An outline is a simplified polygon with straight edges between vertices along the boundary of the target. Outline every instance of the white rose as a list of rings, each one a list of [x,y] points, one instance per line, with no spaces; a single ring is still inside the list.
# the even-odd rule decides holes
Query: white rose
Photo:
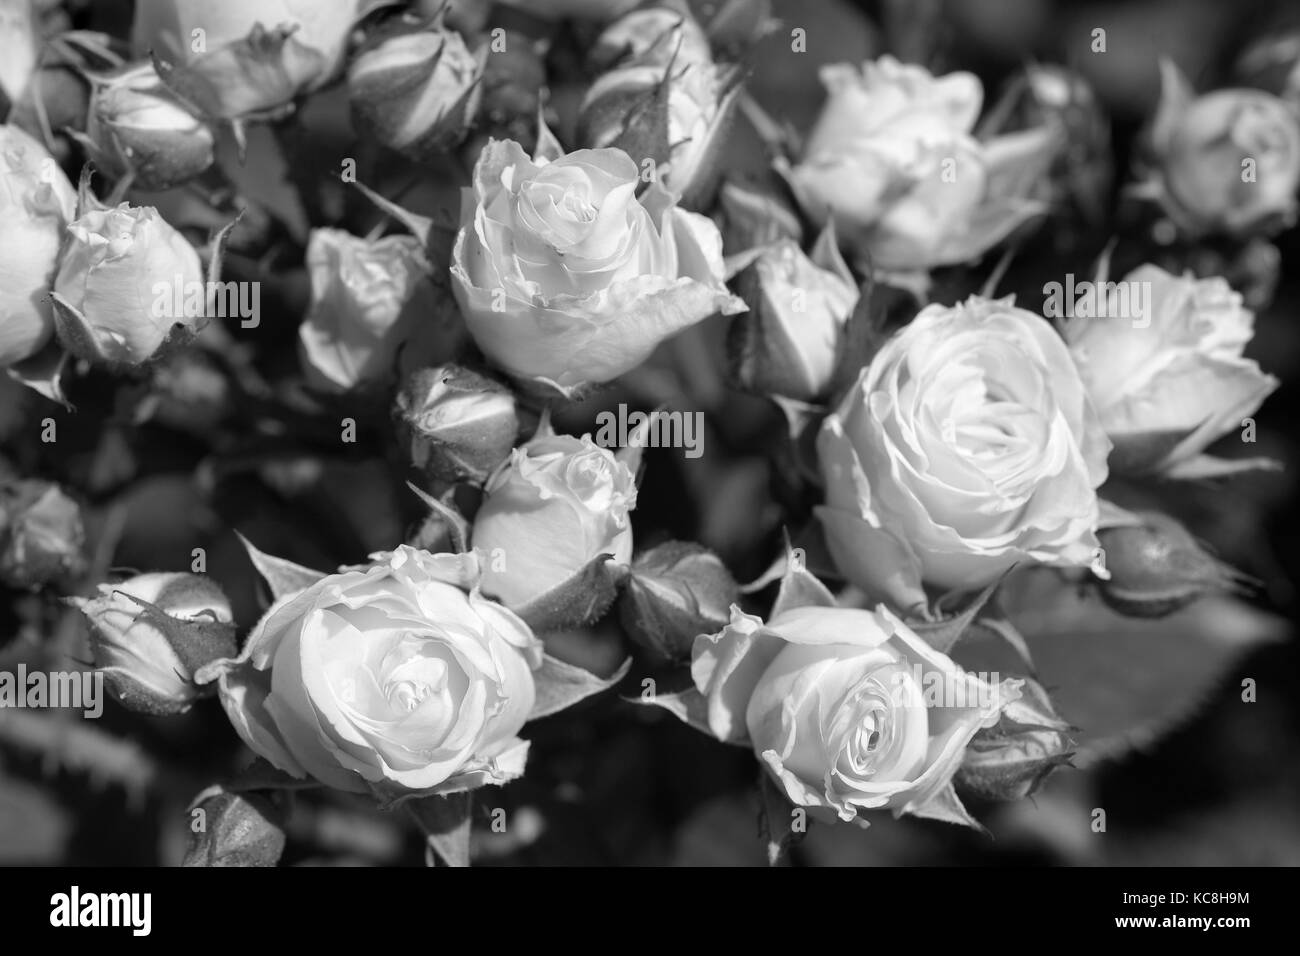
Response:
[[[653,186],[638,200],[639,169],[627,154],[617,149],[579,150],[542,166],[531,161],[514,141],[492,141],[482,150],[463,209],[463,223],[454,248],[452,273],[456,295],[475,341],[488,357],[517,378],[537,380],[566,392],[585,384],[607,381],[640,364],[664,338],[713,314],[743,311],[745,305],[724,289],[720,234],[710,219],[675,208],[670,195]]]
[[[1065,337],[1105,430],[1115,446],[1110,465],[1120,472],[1160,472],[1176,476],[1180,467],[1191,465],[1210,443],[1241,424],[1280,383],[1241,354],[1253,335],[1254,317],[1224,279],[1172,275],[1153,265],[1142,265],[1117,284],[1102,317],[1074,318],[1065,325]],[[1146,289],[1144,322],[1125,317],[1117,298],[1126,287]]]
[[[835,564],[851,582],[900,609],[913,610],[926,603],[922,582],[949,589],[971,589],[990,584],[1015,563],[1028,561],[1082,567],[1097,564],[1099,505],[1094,491],[1106,478],[1109,445],[1065,345],[1043,318],[1001,301],[973,297],[958,306],[930,305],[885,344],[820,431],[817,445],[827,497],[818,511]]]

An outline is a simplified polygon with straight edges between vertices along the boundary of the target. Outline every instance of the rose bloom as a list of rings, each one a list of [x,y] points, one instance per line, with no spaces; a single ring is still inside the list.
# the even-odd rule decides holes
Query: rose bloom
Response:
[[[17,127],[0,125],[0,368],[30,357],[42,347],[54,331],[51,309],[48,299],[64,229],[73,218],[76,204],[75,192],[60,168],[43,146]]]
[[[1265,91],[1249,89],[1222,89],[1197,98],[1172,62],[1162,61],[1162,98],[1152,127],[1151,144],[1155,167],[1150,181],[1138,187],[1138,194],[1155,197],[1173,220],[1191,235],[1220,231],[1235,236],[1282,231],[1296,221],[1296,192],[1300,182],[1300,120],[1294,106]]]
[[[400,350],[422,324],[433,326],[433,290],[429,281],[430,269],[421,242],[410,236],[391,236],[373,240],[356,237],[343,230],[324,228],[311,231],[306,257],[312,291],[309,311],[299,330],[301,362],[312,385],[327,390],[340,391],[392,379]]]
[[[201,106],[211,115],[233,119],[285,106],[300,94],[318,88],[334,77],[342,64],[351,27],[374,5],[370,0],[221,0],[140,0],[136,4],[132,41],[135,54],[146,57],[152,49],[162,59],[191,69]]]
[[[532,670],[541,665],[542,647],[522,619],[478,593],[478,562],[474,555],[432,554],[403,545],[393,552],[376,554],[369,565],[344,569],[275,602],[253,630],[240,657],[199,670],[201,683],[218,677],[221,701],[237,732],[252,749],[282,771],[346,791],[365,792],[374,787],[423,793],[447,793],[505,781],[522,774],[528,745],[516,736],[533,707],[535,692]]]
[[[1016,562],[1033,561],[1066,566],[1090,566],[1098,556],[1096,488],[1106,479],[1109,445],[1067,348],[1044,319],[1004,301],[973,297],[958,306],[930,305],[882,347],[818,435],[818,452],[827,495],[818,511],[835,564],[851,582],[900,609],[916,609],[926,604],[922,582],[949,589],[973,589],[989,584]]]
[[[483,589],[515,609],[569,580],[601,554],[612,553],[614,564],[629,565],[633,546],[629,512],[635,508],[637,491],[633,472],[610,452],[586,438],[552,434],[540,436],[513,451],[511,457],[490,477],[485,487],[486,497],[474,521],[471,538],[474,548],[488,556]]]
[[[187,240],[151,207],[132,207],[125,202],[114,208],[88,211],[68,226],[69,237],[53,289],[72,314],[61,313],[61,322],[75,321],[75,328],[64,327],[60,334],[66,347],[83,359],[134,364],[149,359],[163,343],[175,324],[194,329],[203,319],[203,315],[174,315],[175,286],[180,285],[183,303],[194,283],[203,284],[204,278],[200,257]]]
[[[885,56],[858,69],[846,63],[825,66],[821,75],[830,96],[805,144],[802,160],[792,169],[781,168],[801,206],[821,226],[833,217],[841,241],[861,258],[887,270],[910,272],[963,262],[981,255],[1042,208],[1024,198],[1050,163],[1053,139],[1046,129],[1009,134],[981,144],[970,134],[982,104],[983,90],[976,76],[962,71],[935,78],[924,69]]]
[[[543,165],[531,162],[516,142],[493,140],[482,150],[463,209],[463,223],[454,248],[452,270],[454,290],[474,339],[488,357],[517,378],[542,380],[564,391],[586,383],[607,381],[640,364],[662,340],[720,310],[730,314],[746,308],[724,288],[720,236],[711,219],[675,208],[670,194],[653,186],[638,200],[639,167],[619,149],[580,150]]]
[[[791,802],[851,822],[864,810],[889,808],[900,814],[920,808],[949,784],[975,732],[996,722],[1003,706],[1019,697],[1017,680],[992,685],[970,674],[929,646],[883,605],[875,611],[830,607],[798,607],[781,613],[766,623],[733,607],[730,624],[718,633],[695,638],[690,675],[707,701],[707,726],[721,741],[750,745]]]
[[[1224,279],[1172,275],[1153,265],[1142,265],[1117,284],[1102,317],[1076,318],[1066,323],[1064,335],[1106,432],[1115,446],[1110,465],[1119,472],[1162,472],[1176,476],[1179,466],[1194,460],[1212,441],[1239,426],[1280,383],[1241,354],[1253,335],[1254,317]],[[1147,311],[1141,322],[1125,316],[1116,299],[1123,287],[1134,288],[1141,282]]]

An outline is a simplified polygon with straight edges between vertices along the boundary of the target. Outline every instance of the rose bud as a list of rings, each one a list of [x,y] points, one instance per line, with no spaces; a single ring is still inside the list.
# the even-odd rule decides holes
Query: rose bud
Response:
[[[669,541],[639,555],[633,564],[619,603],[620,620],[628,634],[642,646],[672,660],[688,658],[697,635],[718,632],[729,621],[729,608],[739,595],[736,582],[719,557],[701,546],[689,542]]]
[[[1188,477],[1217,460],[1201,454],[1209,444],[1240,425],[1280,383],[1242,353],[1253,335],[1254,315],[1242,306],[1242,298],[1221,278],[1176,277],[1153,265],[1143,265],[1115,283],[1094,317],[1076,316],[1065,323],[1063,333],[1102,424],[1114,447],[1109,466],[1118,473],[1136,474],[1157,473],[1172,477]]]
[[[478,55],[472,54],[458,33],[437,27],[387,36],[357,56],[348,70],[348,92],[357,128],[385,145],[418,160],[449,149],[463,140],[479,104],[486,46],[481,47]]]
[[[178,326],[187,335],[201,324],[205,315],[175,314],[175,303],[192,301],[191,291],[205,283],[199,255],[182,234],[165,221],[154,207],[134,207],[124,202],[113,209],[90,209],[68,226],[68,241],[54,285],[55,321],[61,343],[73,354],[85,360],[137,366],[153,356]]]
[[[922,582],[944,590],[975,590],[991,584],[1016,563],[1096,568],[1099,506],[1095,491],[1107,477],[1108,441],[1065,344],[1043,317],[1002,301],[974,296],[954,306],[931,304],[885,342],[821,428],[817,445],[827,501],[817,511],[831,555],[847,580],[904,612],[929,606]]]
[[[1297,212],[1296,190],[1300,182],[1300,124],[1295,107],[1265,91],[1224,88],[1196,98],[1185,78],[1170,61],[1162,61],[1162,96],[1150,133],[1151,170],[1145,181],[1133,190],[1137,196],[1154,199],[1174,223],[1189,237],[1218,232],[1235,237],[1276,233],[1295,223]]]
[[[155,54],[182,74],[168,81],[184,88],[185,97],[213,118],[235,119],[275,112],[289,105],[295,97],[323,86],[337,74],[345,55],[347,42],[353,26],[373,4],[363,0],[232,0],[213,5],[209,0],[144,0],[136,4],[131,44],[137,56]]]
[[[0,0],[0,92],[11,106],[23,99],[36,68],[40,43],[37,31],[32,0]],[[0,116],[8,111],[0,108]],[[4,105],[0,98],[0,106]]]
[[[1140,524],[1109,527],[1099,533],[1110,579],[1099,584],[1102,597],[1112,607],[1128,616],[1150,618],[1160,617],[1180,609],[1210,592],[1236,592],[1246,580],[1241,574],[1209,554],[1179,522],[1167,515],[1154,511],[1139,513]]]
[[[54,484],[38,480],[21,480],[0,486],[0,581],[15,588],[33,588],[74,578],[85,569],[83,550],[85,538],[80,507]]]
[[[97,78],[90,102],[86,132],[83,139],[93,159],[118,178],[130,173],[134,175],[134,184],[145,190],[162,190],[197,176],[212,165],[214,140],[212,130],[189,111],[158,77],[152,63],[133,64],[112,75]]]
[[[191,825],[188,843],[182,865],[188,867],[270,867],[276,865],[284,849],[285,839],[283,814],[267,795],[253,792],[231,792],[216,787],[199,795],[189,812],[192,820],[202,820],[203,827]]]
[[[579,140],[595,148],[616,147],[626,152],[640,165],[642,178],[657,178],[666,188],[682,196],[683,204],[701,209],[709,204],[720,170],[718,153],[725,138],[740,87],[737,67],[698,63],[667,72],[665,67],[630,65],[603,74],[591,85],[579,111]]]
[[[835,244],[832,232],[827,231],[818,242],[810,260],[792,239],[784,239],[763,251],[735,280],[735,288],[750,306],[750,311],[733,319],[728,342],[734,378],[741,387],[760,394],[778,395],[810,403],[824,396],[835,369],[846,324],[858,300],[858,289]]]
[[[740,253],[755,247],[776,243],[779,239],[788,238],[800,243],[802,239],[802,227],[793,209],[774,195],[729,182],[724,182],[719,193],[722,221],[723,248],[729,254]]]
[[[422,328],[437,331],[432,319],[434,290],[429,280],[430,268],[422,243],[413,236],[395,235],[373,240],[357,237],[337,228],[314,229],[309,239],[306,260],[311,282],[311,306],[299,330],[301,361],[309,383],[315,388],[336,392],[392,381],[397,370],[398,353]]]
[[[532,672],[543,664],[543,646],[523,620],[480,594],[478,561],[473,554],[432,554],[405,545],[374,555],[367,565],[346,568],[281,597],[253,629],[239,658],[214,662],[199,678],[218,681],[221,701],[236,731],[254,752],[294,778],[311,779],[340,790],[394,797],[457,792],[510,781],[523,773],[529,744],[517,736],[538,697]]]
[[[792,804],[808,808],[812,817],[865,824],[864,811],[882,809],[928,816],[931,802],[949,788],[969,742],[982,727],[994,725],[1005,707],[1019,696],[1019,681],[990,682],[968,672],[931,647],[883,605],[874,611],[833,607],[794,607],[765,622],[733,606],[729,624],[717,633],[700,635],[694,643],[690,676],[704,700],[706,729],[720,740],[750,746],[770,776]]]
[[[684,3],[679,7],[665,3],[633,10],[609,25],[598,38],[589,56],[590,64],[597,70],[602,71],[632,63],[664,69],[672,65],[679,69],[688,65],[712,65],[713,58],[707,35]]]
[[[1062,145],[1048,175],[1039,181],[1036,197],[1049,203],[1058,204],[1068,201],[1090,222],[1099,223],[1107,213],[1113,170],[1110,124],[1091,87],[1081,75],[1066,68],[1053,65],[1031,64],[1014,76],[980,128],[981,138],[989,138],[992,134],[1046,128],[1058,130]]]
[[[201,349],[179,350],[153,367],[149,391],[137,409],[136,421],[155,421],[168,427],[200,436],[210,435],[234,409],[234,391],[227,372],[211,353]]]
[[[1032,679],[1024,678],[1020,698],[1007,704],[995,725],[979,731],[968,745],[964,759],[955,779],[958,786],[976,796],[990,800],[1017,800],[1032,795],[1055,769],[1068,763],[1073,753],[1070,726],[1057,715],[1043,687]]]
[[[418,370],[409,377],[397,400],[397,412],[409,440],[412,465],[434,477],[449,482],[466,480],[481,484],[510,453],[519,431],[514,395],[499,383],[459,366],[445,365],[437,368]]]
[[[232,656],[237,652],[231,606],[219,587],[206,576],[186,573],[147,573],[116,584],[99,584],[97,597],[71,599],[91,623],[90,645],[95,668],[102,673],[115,699],[131,710],[157,715],[180,713],[205,693],[193,682],[194,673],[208,662]]]
[[[487,56],[481,84],[482,94],[479,109],[478,124],[484,131],[466,144],[464,152],[474,162],[489,138],[514,140],[530,151],[534,148],[541,93],[548,86],[545,59],[546,44],[521,33],[506,31],[503,35],[504,48]]]
[[[616,149],[579,150],[539,166],[528,158],[516,142],[492,141],[484,148],[475,167],[473,188],[465,192],[451,269],[453,289],[471,334],[484,354],[507,372],[543,391],[572,396],[588,385],[608,381],[641,364],[664,339],[719,312],[732,315],[746,307],[725,289],[720,237],[711,219],[676,208],[671,196],[653,185],[638,197],[640,167],[625,153]]]
[[[0,126],[0,369],[36,354],[50,337],[54,328],[48,293],[53,280],[65,227],[74,217],[76,194],[61,169],[43,146],[15,126]]]
[[[1283,32],[1271,32],[1252,43],[1239,55],[1234,68],[1234,75],[1243,86],[1265,90],[1293,103],[1300,104],[1300,30],[1291,29]]]
[[[840,241],[867,270],[909,274],[964,262],[980,256],[1045,209],[1028,198],[1048,169],[1057,149],[1055,131],[1038,129],[977,141],[971,132],[983,101],[983,89],[977,77],[964,71],[936,77],[921,67],[884,56],[859,68],[843,63],[821,68],[828,99],[806,141],[800,161],[792,169],[782,160],[776,163],[806,213],[821,227],[833,218]]]
[[[611,555],[614,566],[628,566],[633,546],[629,512],[635,507],[637,491],[633,474],[613,453],[588,439],[556,434],[541,434],[515,450],[486,483],[486,497],[474,520],[470,544],[485,557],[484,591],[516,611],[549,594],[561,595],[569,582],[580,581],[587,568],[603,554]]]

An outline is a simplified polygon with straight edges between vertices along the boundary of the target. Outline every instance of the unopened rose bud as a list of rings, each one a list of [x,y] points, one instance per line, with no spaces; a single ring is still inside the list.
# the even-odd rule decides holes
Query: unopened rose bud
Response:
[[[1160,512],[1149,511],[1136,514],[1141,523],[1108,528],[1098,533],[1110,578],[1098,584],[1103,599],[1112,607],[1128,616],[1148,618],[1161,617],[1185,607],[1208,593],[1237,591],[1245,580],[1241,574],[1208,553],[1181,523]]]
[[[1048,173],[1037,183],[1038,191],[1035,197],[1053,203],[1069,202],[1090,221],[1097,222],[1105,215],[1109,203],[1113,169],[1110,124],[1091,87],[1080,74],[1061,66],[1034,64],[1026,67],[1011,79],[981,127],[981,136],[1045,128],[1057,131],[1060,147]]]
[[[114,696],[129,709],[156,715],[183,712],[205,692],[192,681],[195,671],[211,661],[237,654],[231,607],[221,589],[204,576],[186,573],[147,573],[117,584],[99,584],[97,598],[73,600],[91,623],[90,644],[94,665],[103,675]]]
[[[666,68],[671,64],[677,68],[695,64],[711,65],[713,60],[708,38],[685,4],[677,6],[665,4],[645,7],[634,10],[612,23],[600,35],[589,56],[590,64],[600,71],[631,64]]]
[[[0,580],[11,587],[32,588],[69,579],[84,571],[84,532],[80,507],[54,484],[37,480],[20,480],[0,486]]]
[[[189,810],[189,841],[182,865],[188,867],[268,867],[276,865],[284,849],[283,813],[268,795],[252,792],[235,793],[219,788],[202,793]]]
[[[618,147],[640,164],[643,178],[650,176],[681,196],[685,205],[704,208],[710,200],[720,172],[719,153],[731,120],[740,86],[737,67],[703,63],[665,72],[666,67],[633,65],[606,72],[593,83],[580,109],[579,139],[593,148]]]
[[[1300,119],[1294,106],[1267,92],[1248,89],[1220,89],[1196,98],[1175,65],[1164,62],[1162,96],[1150,135],[1152,169],[1148,180],[1136,188],[1137,194],[1154,198],[1182,231],[1192,237],[1213,233],[1238,237],[1275,234],[1295,223],[1297,215],[1296,191],[1300,183]]]
[[[391,381],[395,373],[399,351],[423,326],[433,330],[433,291],[429,278],[429,267],[422,243],[412,236],[396,235],[374,240],[357,237],[339,229],[323,228],[311,232],[306,257],[311,280],[311,307],[300,329],[300,357],[309,382],[315,388],[336,392]]]
[[[1052,771],[1068,762],[1073,753],[1073,742],[1069,736],[1070,727],[1056,713],[1045,690],[1034,680],[1025,677],[1020,698],[1006,705],[997,723],[976,733],[967,748],[956,782],[963,789],[985,799],[996,800],[1017,800],[1033,794]]]
[[[383,38],[356,57],[348,72],[349,97],[358,128],[374,136],[385,145],[417,159],[449,149],[463,140],[481,99],[485,46],[478,55],[472,54],[458,33],[436,27],[399,33]]]
[[[0,126],[0,260],[3,264],[3,280],[0,284],[0,369],[37,353],[52,336],[54,325],[48,294],[54,277],[60,246],[76,205],[75,191],[55,161],[42,145],[15,126]]]
[[[755,247],[771,244],[785,238],[801,243],[802,227],[793,209],[775,195],[732,183],[725,182],[719,193],[724,251],[729,254],[740,253]]]
[[[191,112],[159,79],[152,64],[147,62],[131,65],[112,75],[96,78],[89,108],[85,140],[94,159],[117,177],[132,173],[139,188],[147,190],[162,190],[197,176],[212,165],[214,140],[212,130]]]
[[[412,465],[437,478],[452,482],[466,480],[481,484],[509,454],[517,437],[518,425],[514,397],[510,390],[486,377],[454,364],[419,370],[411,375],[397,399],[397,411],[408,435]]]
[[[701,546],[690,542],[669,541],[645,552],[635,560],[619,601],[619,615],[624,628],[633,639],[643,646],[673,660],[689,659],[696,635],[720,632],[730,619],[730,607],[738,597],[737,583],[719,557]]]
[[[470,544],[486,556],[482,590],[514,610],[522,611],[538,601],[582,601],[589,583],[584,577],[602,554],[612,555],[612,565],[626,567],[630,562],[633,544],[630,511],[635,507],[637,490],[633,474],[612,452],[586,439],[548,433],[539,435],[513,452],[486,483],[486,497],[475,518]]]
[[[515,140],[530,155],[536,143],[536,130],[541,92],[547,85],[545,59],[546,45],[526,35],[506,30],[501,35],[502,49],[493,48],[487,57],[481,85],[483,92],[479,108],[478,125],[483,128],[483,136]],[[478,157],[482,142],[487,140],[477,135],[466,144],[465,153],[471,163]]]
[[[0,0],[0,93],[12,104],[22,100],[35,70],[40,46],[32,0]]]
[[[765,395],[778,395],[807,402],[823,397],[834,372],[845,327],[857,301],[858,291],[828,232],[814,249],[814,260],[805,255],[792,239],[784,239],[769,247],[735,279],[735,287],[751,310],[734,319],[728,341],[733,377],[743,388]]]
[[[177,327],[189,334],[203,322],[207,299],[192,294],[205,286],[200,256],[182,234],[165,221],[154,207],[134,207],[124,203],[112,209],[90,209],[68,227],[68,238],[54,286],[54,317],[60,340],[71,353],[87,361],[136,365],[151,359]],[[187,303],[203,300],[204,308],[189,309]],[[179,315],[175,303],[183,303]]]

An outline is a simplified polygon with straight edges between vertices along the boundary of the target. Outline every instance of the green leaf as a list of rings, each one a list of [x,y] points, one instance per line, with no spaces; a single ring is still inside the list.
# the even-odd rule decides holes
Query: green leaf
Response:
[[[301,590],[326,577],[326,573],[309,569],[288,560],[272,556],[260,551],[242,535],[238,536],[255,568],[266,582],[274,600]]]
[[[553,714],[615,685],[626,675],[632,663],[630,658],[626,659],[610,677],[602,678],[580,667],[560,660],[547,654],[538,670],[534,671],[536,694],[534,705],[528,719],[533,720]]]
[[[426,836],[426,862],[427,866],[469,867],[469,842],[473,801],[472,793],[463,791],[443,796],[436,796],[407,801],[404,805]]]
[[[1285,639],[1289,629],[1281,619],[1226,596],[1210,595],[1185,609],[1158,619],[1129,618],[1107,607],[1092,590],[1083,591],[1052,569],[1036,568],[1012,576],[998,598],[1025,639],[1033,657],[1038,678],[1049,690],[1059,715],[1077,730],[1073,735],[1078,748],[1073,762],[1082,768],[1148,745],[1191,717],[1247,651],[1267,642]],[[1024,673],[1023,665],[1001,640],[980,631],[963,640],[953,656],[970,671],[998,671],[1006,676]]]

